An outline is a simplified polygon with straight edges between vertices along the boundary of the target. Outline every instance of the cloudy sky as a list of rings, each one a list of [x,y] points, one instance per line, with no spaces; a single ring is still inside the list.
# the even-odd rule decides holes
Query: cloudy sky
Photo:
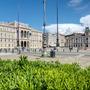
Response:
[[[5,21],[16,21],[17,19],[17,13],[19,10],[20,21],[26,23],[30,24],[32,27],[42,31],[43,19],[43,0],[0,0],[0,22]],[[84,31],[84,26],[88,26],[90,26],[90,0],[58,0],[59,1],[58,3],[59,7],[59,32],[63,34],[69,34],[75,32],[82,32]],[[51,0],[46,0],[47,6],[47,13],[46,11],[47,18],[46,20],[47,26],[46,28],[48,32],[52,32],[55,33],[56,31],[56,2],[57,0]],[[85,25],[83,26],[81,25]]]
[[[59,16],[59,32],[62,34],[70,34],[75,32],[79,33],[83,33],[85,29],[86,26],[89,26],[90,28],[90,13],[89,8],[90,4],[90,0],[62,0],[64,1],[60,0],[59,0],[59,4],[60,6],[60,1],[62,4],[62,10],[60,7],[59,5],[59,13],[60,14]],[[55,33],[57,28],[55,27],[57,27],[56,23],[52,24],[51,24],[46,27],[47,31],[54,33]],[[60,18],[60,15],[62,17],[63,18]],[[60,13],[61,12],[61,14]]]
[[[85,27],[90,27],[90,15],[86,15],[86,16],[80,18],[80,23],[62,23],[58,25],[59,31],[61,34],[65,34],[66,35],[74,33],[84,33],[85,29]],[[56,33],[57,29],[57,24],[51,24],[46,26],[47,31],[49,31],[51,33]]]

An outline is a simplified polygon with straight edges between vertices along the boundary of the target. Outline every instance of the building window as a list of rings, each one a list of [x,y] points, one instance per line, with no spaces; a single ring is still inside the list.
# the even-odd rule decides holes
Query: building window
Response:
[[[29,33],[30,36],[33,34]]]
[[[21,31],[21,39],[23,36],[23,31]]]
[[[81,38],[81,43],[82,41],[82,36]]]
[[[88,47],[88,44],[86,44],[86,47]]]
[[[10,44],[7,45],[10,47]]]
[[[24,47],[26,47],[26,41],[24,41]]]
[[[19,41],[17,41],[17,47],[19,47]]]
[[[10,42],[10,39],[7,40]]]
[[[6,34],[5,32],[5,36],[6,38]]]
[[[82,44],[81,42],[81,46],[82,48]]]
[[[2,34],[1,32],[1,36],[2,38]]]
[[[6,43],[6,38],[5,41]]]
[[[88,38],[85,39],[88,41]]]
[[[21,47],[23,47],[23,41],[21,41]]]
[[[24,37],[26,37],[26,31],[24,31]]]

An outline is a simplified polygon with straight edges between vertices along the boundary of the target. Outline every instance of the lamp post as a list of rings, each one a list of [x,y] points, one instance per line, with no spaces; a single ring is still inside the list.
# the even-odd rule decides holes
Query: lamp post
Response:
[[[17,41],[18,53],[19,55],[21,53],[20,48],[20,43],[19,32],[20,32],[19,29],[19,10],[17,14],[18,19],[17,28]]]
[[[58,25],[58,0],[57,1],[56,7],[57,9],[57,34],[56,43],[56,47],[59,47],[59,36]]]
[[[77,52],[79,52],[79,40],[78,42],[79,38],[78,37],[77,42]]]
[[[45,56],[46,52],[47,43],[46,40],[46,0],[43,0],[43,11],[44,15],[43,16],[43,36],[42,40],[43,38],[42,47],[43,49],[42,56]]]

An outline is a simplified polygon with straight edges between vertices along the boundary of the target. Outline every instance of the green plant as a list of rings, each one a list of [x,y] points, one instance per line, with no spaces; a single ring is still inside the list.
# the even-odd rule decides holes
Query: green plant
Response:
[[[21,56],[19,62],[18,60],[14,61],[10,61],[12,60],[7,61],[1,60],[0,63],[0,90],[90,90],[90,67],[83,69],[77,64],[76,63],[72,64],[61,64],[58,62],[49,62],[33,61],[29,61],[26,56]]]

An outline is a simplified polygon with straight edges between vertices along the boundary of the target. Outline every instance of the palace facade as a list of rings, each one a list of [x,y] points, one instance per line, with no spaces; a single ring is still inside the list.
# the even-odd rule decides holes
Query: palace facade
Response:
[[[0,50],[7,50],[5,51],[19,48],[22,49],[38,48],[42,48],[42,32],[39,31],[32,28],[30,25],[22,23],[14,22],[10,22],[6,23],[0,23]]]
[[[86,26],[85,31],[84,33],[75,33],[68,35],[65,36],[66,41],[65,46],[70,48],[77,47],[79,49],[90,49],[90,31],[88,26],[87,28]]]
[[[26,49],[26,50],[30,49],[28,50],[33,49],[42,49],[42,44],[43,40],[42,39],[42,34],[43,36],[42,32],[39,31],[31,27],[30,25],[22,23],[14,22],[7,22],[5,23],[0,23],[0,51],[8,51],[16,49],[18,49],[18,48],[23,50]],[[85,31],[84,33],[75,33],[68,35],[64,36],[66,35],[59,34],[59,41],[60,47],[66,47],[71,48],[75,47],[79,49],[90,49],[90,31],[88,26],[87,28],[86,26]],[[56,34],[48,33],[46,35],[47,47],[56,47],[56,41],[57,37]]]

